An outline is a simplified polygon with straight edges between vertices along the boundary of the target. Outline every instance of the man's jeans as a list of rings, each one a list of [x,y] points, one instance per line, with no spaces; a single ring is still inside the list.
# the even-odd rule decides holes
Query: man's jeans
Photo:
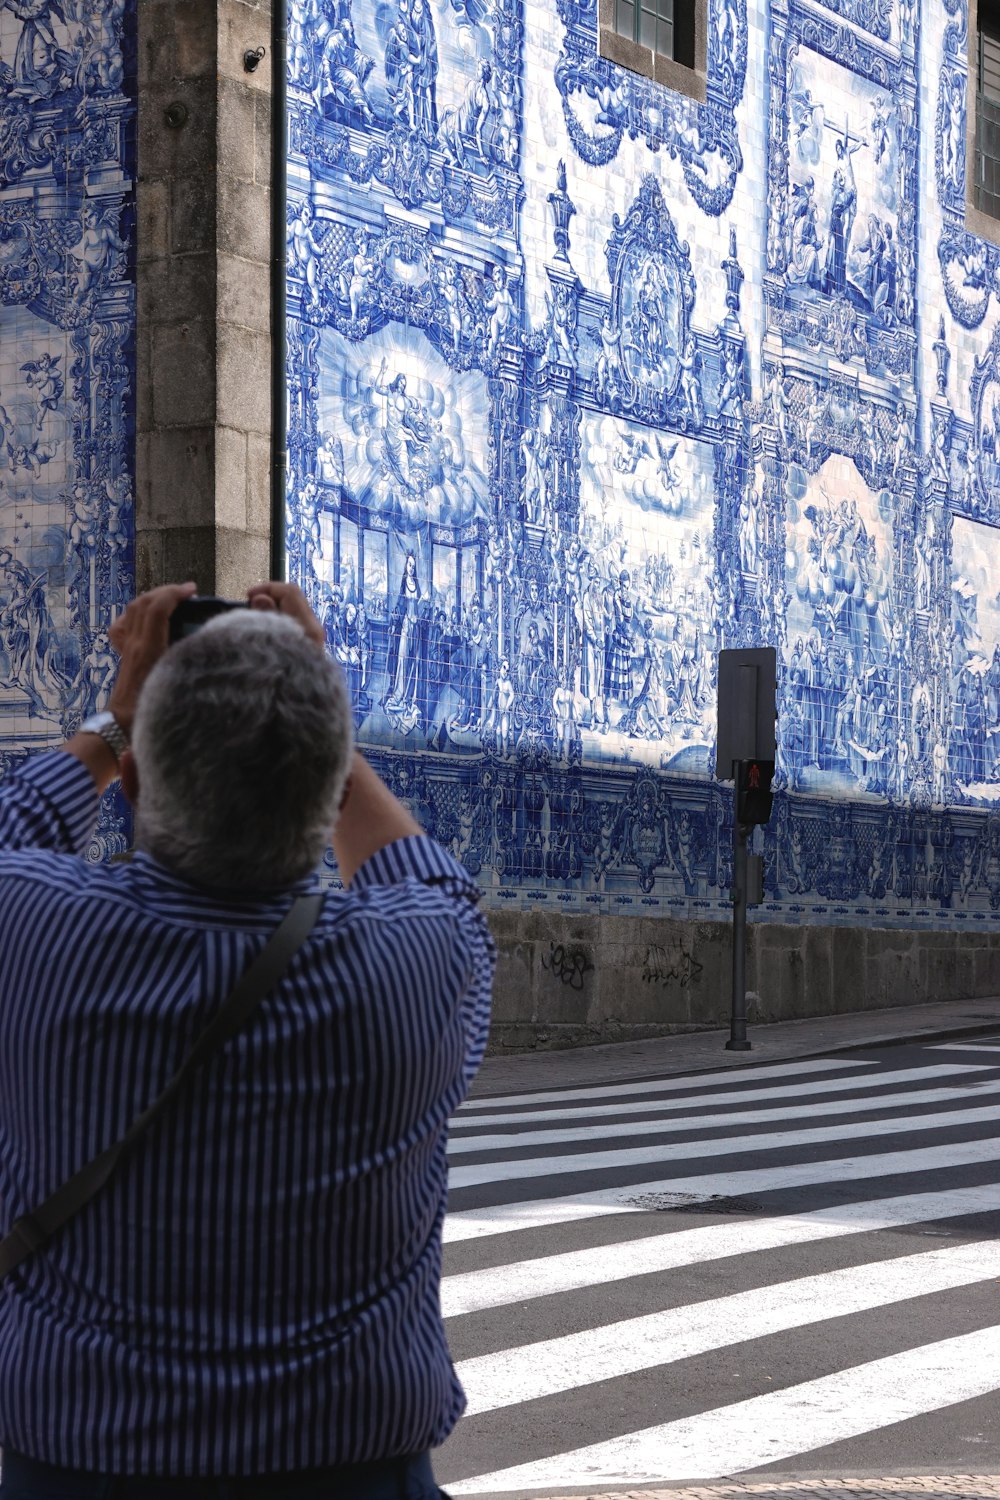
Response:
[[[114,1477],[52,1467],[7,1451],[3,1452],[0,1500],[437,1500],[445,1494],[436,1486],[429,1456],[310,1471],[295,1475],[228,1479],[158,1479],[144,1476]]]

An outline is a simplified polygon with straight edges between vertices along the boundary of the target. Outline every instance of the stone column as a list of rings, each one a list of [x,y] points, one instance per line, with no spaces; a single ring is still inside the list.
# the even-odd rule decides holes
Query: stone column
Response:
[[[193,577],[202,592],[233,596],[270,574],[270,182],[271,0],[138,0],[138,250],[136,550],[138,589]],[[267,50],[256,71],[247,72],[244,54],[259,47]]]

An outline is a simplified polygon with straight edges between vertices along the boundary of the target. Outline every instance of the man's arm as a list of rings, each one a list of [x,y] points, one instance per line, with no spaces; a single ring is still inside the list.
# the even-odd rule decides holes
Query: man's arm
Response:
[[[122,616],[115,621],[109,633],[111,643],[121,658],[108,707],[130,741],[137,701],[145,679],[168,647],[170,618],[179,603],[196,592],[196,584],[163,586],[142,595],[130,604]],[[77,734],[62,749],[77,759],[90,774],[98,793],[102,794],[119,775],[119,764],[109,745],[97,735]]]
[[[332,834],[332,842],[342,880],[349,885],[360,867],[375,854],[391,843],[407,837],[423,835],[424,830],[382,781],[360,753],[356,751],[344,801]]]
[[[0,783],[0,850],[46,849],[54,852],[84,855],[98,817],[99,797],[117,777],[120,769],[113,749],[97,734],[77,734],[58,751],[32,757]],[[136,700],[147,675],[167,646],[169,616],[180,600],[195,592],[194,584],[155,590],[134,602],[110,630],[112,642],[121,655],[121,665],[109,705],[126,735],[130,736]]]

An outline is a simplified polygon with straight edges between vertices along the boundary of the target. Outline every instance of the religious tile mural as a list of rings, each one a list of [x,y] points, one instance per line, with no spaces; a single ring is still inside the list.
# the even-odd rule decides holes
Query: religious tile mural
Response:
[[[361,739],[400,794],[482,882],[493,904],[686,915],[721,914],[727,902],[733,797],[713,777],[718,649],[773,644],[779,654],[779,757],[775,819],[759,839],[766,865],[765,919],[937,926],[994,920],[1000,909],[1000,682],[1000,252],[965,231],[966,14],[962,0],[708,2],[708,85],[699,105],[598,56],[596,1],[293,0],[288,228],[290,434],[288,556],[350,678]]]
[[[6,770],[28,752],[59,744],[85,715],[106,706],[116,664],[108,643],[108,626],[133,593],[134,93],[134,16],[126,0],[2,0],[0,7],[0,768]],[[114,799],[106,799],[92,857],[106,857],[128,846],[124,810]]]

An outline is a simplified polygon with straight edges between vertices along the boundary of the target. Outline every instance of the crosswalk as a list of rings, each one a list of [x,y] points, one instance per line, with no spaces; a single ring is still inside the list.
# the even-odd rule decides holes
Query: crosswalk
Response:
[[[814,1472],[851,1468],[852,1443],[877,1459],[879,1440],[971,1424],[1000,1387],[1000,1044],[986,1038],[725,1070],[711,1074],[473,1100],[453,1125],[442,1303],[456,1365],[468,1397],[467,1415],[435,1460],[440,1483],[455,1496],[561,1495],[574,1490],[710,1481],[793,1464]]]

